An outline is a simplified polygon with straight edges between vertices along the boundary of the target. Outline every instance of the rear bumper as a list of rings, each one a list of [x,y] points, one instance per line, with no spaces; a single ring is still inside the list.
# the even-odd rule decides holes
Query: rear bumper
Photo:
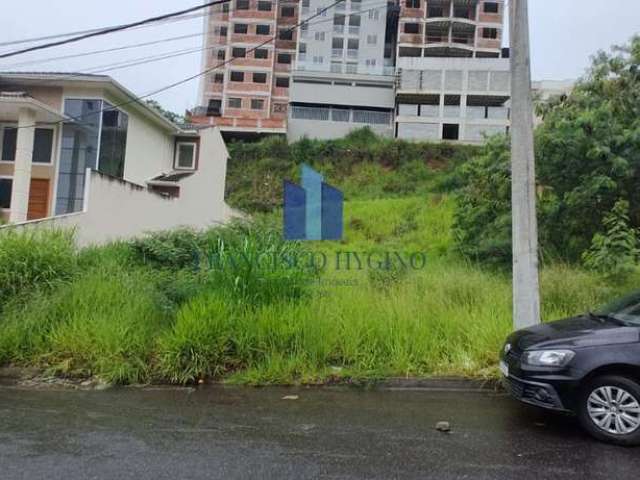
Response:
[[[572,411],[563,402],[555,387],[551,384],[535,382],[521,379],[512,375],[508,377],[502,377],[502,382],[504,387],[511,396],[524,403],[551,410],[566,412]]]

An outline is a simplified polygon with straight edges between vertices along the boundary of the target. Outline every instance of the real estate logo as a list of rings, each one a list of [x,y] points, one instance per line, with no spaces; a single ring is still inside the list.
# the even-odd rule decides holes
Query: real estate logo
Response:
[[[301,167],[301,186],[289,181],[284,180],[284,211],[283,216],[284,226],[283,230],[285,239],[290,240],[341,240],[343,232],[343,193],[339,190],[324,182],[323,175],[304,163]]]

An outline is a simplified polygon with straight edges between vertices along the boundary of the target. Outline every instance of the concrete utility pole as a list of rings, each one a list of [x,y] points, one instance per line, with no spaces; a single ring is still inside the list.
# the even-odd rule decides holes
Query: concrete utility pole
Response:
[[[538,240],[536,210],[535,165],[533,129],[533,106],[531,94],[530,50],[527,0],[510,0],[511,82],[511,126],[512,205],[513,293],[513,322],[516,329],[527,327],[540,323],[540,304],[538,266]]]

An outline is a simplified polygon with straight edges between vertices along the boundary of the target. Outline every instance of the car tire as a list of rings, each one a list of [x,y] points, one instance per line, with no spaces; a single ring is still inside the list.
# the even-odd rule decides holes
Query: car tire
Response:
[[[591,435],[599,440],[617,445],[630,446],[640,445],[640,425],[633,429],[636,417],[640,423],[640,413],[630,412],[640,406],[640,383],[628,377],[615,375],[607,375],[592,379],[581,389],[577,414],[582,427]],[[620,391],[626,394],[618,396]],[[617,421],[616,416],[620,417]]]

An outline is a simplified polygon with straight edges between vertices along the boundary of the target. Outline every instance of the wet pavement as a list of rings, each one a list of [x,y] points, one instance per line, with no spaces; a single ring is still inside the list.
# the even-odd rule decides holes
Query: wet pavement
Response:
[[[469,392],[371,391],[348,389],[218,388],[166,390],[117,389],[104,391],[41,391],[0,388],[0,479],[12,479],[286,479],[326,478],[335,479],[473,478],[528,479],[616,479],[637,478],[640,471],[640,450],[605,445],[589,439],[571,418],[554,416],[521,406],[502,394]],[[441,433],[434,428],[438,421],[450,421],[452,433]],[[282,399],[292,395],[299,399]]]

